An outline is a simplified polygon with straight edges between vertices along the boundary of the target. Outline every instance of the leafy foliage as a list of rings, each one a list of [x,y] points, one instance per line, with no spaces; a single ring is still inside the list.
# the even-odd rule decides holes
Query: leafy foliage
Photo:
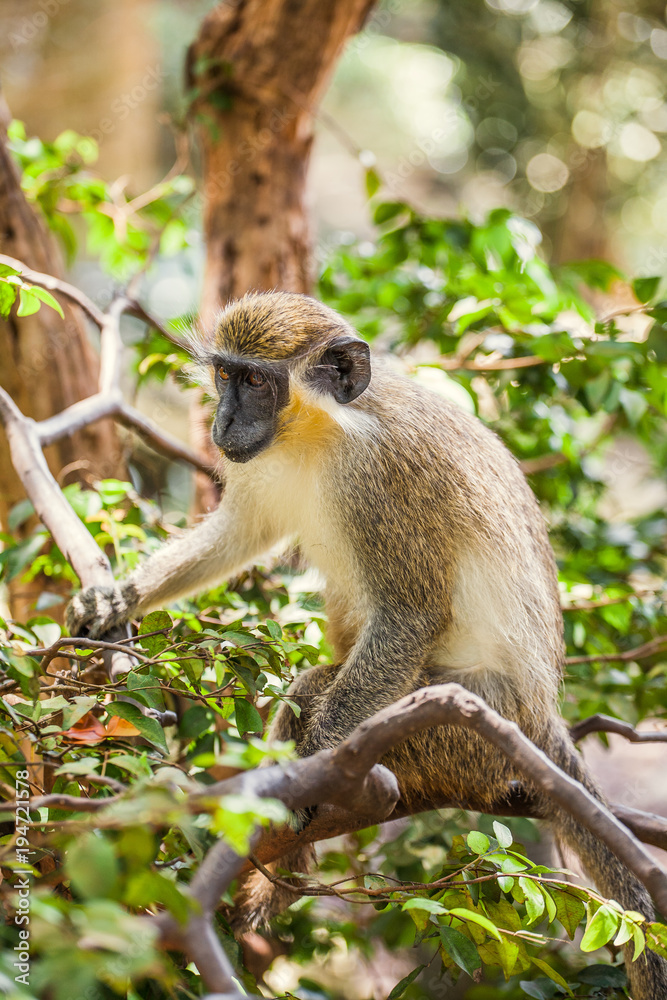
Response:
[[[36,955],[30,989],[60,998],[198,997],[206,992],[197,971],[158,950],[146,914],[163,908],[182,921],[191,909],[187,886],[209,846],[220,837],[242,852],[255,825],[285,820],[281,804],[237,795],[192,805],[191,794],[240,769],[290,757],[290,747],[268,748],[261,738],[272,703],[288,700],[286,686],[302,667],[329,659],[319,600],[297,569],[283,566],[254,572],[197,598],[146,616],[132,642],[136,665],[110,686],[94,643],[66,652],[77,674],[62,673],[61,626],[44,613],[59,597],[48,593],[32,619],[0,622],[0,780],[7,799],[20,787],[81,799],[82,811],[56,804],[32,811],[33,826],[13,830],[11,811],[2,813],[1,865],[16,877],[31,872],[31,945]],[[661,301],[659,277],[629,283],[611,266],[595,261],[554,271],[540,254],[540,234],[533,224],[500,210],[481,223],[424,218],[407,204],[383,200],[377,175],[369,177],[377,239],[335,248],[321,273],[320,294],[381,347],[393,349],[414,376],[480,414],[524,464],[550,523],[560,569],[570,664],[564,712],[573,720],[600,710],[634,723],[648,714],[664,717],[666,702],[665,521],[656,477],[665,460],[667,391],[666,302]],[[380,947],[408,956],[391,998],[441,995],[428,977],[439,967],[455,980],[464,972],[474,980],[467,997],[623,997],[624,968],[582,955],[631,942],[638,957],[646,946],[667,956],[667,930],[568,880],[565,873],[530,860],[534,826],[529,820],[475,818],[453,811],[414,817],[388,842],[375,827],[328,846],[320,862],[321,899],[302,898],[274,923],[297,971],[288,995],[305,998],[342,996],[321,971],[328,957],[347,948],[363,956]],[[89,171],[95,153],[90,141],[68,132],[50,145],[27,138],[16,126],[12,142],[25,172],[25,187],[68,247],[73,248],[74,230],[60,209],[65,198],[87,226],[88,250],[120,276],[135,272],[178,225],[187,185],[182,179],[142,201],[117,196]],[[90,488],[67,486],[67,499],[122,576],[175,529],[127,483],[109,479]],[[38,573],[76,586],[71,568],[25,502],[13,509],[0,556],[3,580],[29,580]],[[156,340],[136,346],[136,377],[162,380],[182,365],[172,345]],[[260,995],[226,923],[226,899],[218,917],[218,930],[246,991]],[[615,495],[634,470],[641,502],[626,514]],[[0,990],[15,979],[10,958],[0,958]],[[18,905],[10,877],[1,888],[9,910]],[[3,285],[31,294],[11,268]],[[10,956],[18,928],[3,930]],[[585,930],[579,947],[569,944],[581,926]],[[175,708],[177,725],[159,724]],[[16,997],[34,995],[17,986]]]

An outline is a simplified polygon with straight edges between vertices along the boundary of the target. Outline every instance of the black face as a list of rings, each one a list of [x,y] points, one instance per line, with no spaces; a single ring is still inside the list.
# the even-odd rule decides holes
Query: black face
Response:
[[[222,354],[215,354],[208,357],[215,370],[215,380],[220,398],[212,430],[212,440],[228,459],[235,462],[248,462],[271,444],[277,432],[279,414],[289,400],[289,359],[264,363]],[[320,393],[330,395],[340,404],[350,403],[365,391],[371,378],[369,345],[355,337],[343,335],[331,341],[323,351],[313,353],[313,359],[304,377]]]
[[[270,445],[275,435],[279,413],[286,403],[289,396],[287,371],[276,365],[251,364],[222,356],[215,359],[215,379],[220,398],[212,430],[212,440],[230,461],[243,463],[248,461]]]

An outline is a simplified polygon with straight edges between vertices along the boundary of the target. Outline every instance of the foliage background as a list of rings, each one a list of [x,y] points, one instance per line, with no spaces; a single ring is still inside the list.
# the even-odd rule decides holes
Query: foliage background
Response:
[[[659,70],[667,51],[662,14],[649,5],[540,3],[388,4],[349,47],[327,99],[310,183],[318,231],[319,294],[411,374],[488,421],[525,466],[550,526],[561,575],[569,664],[563,711],[572,722],[601,710],[632,723],[665,715],[665,647],[654,643],[648,656],[631,652],[665,634],[665,414],[667,395],[661,169],[665,87]],[[3,621],[0,744],[6,790],[26,760],[46,763],[36,779],[58,793],[108,797],[114,788],[94,785],[95,774],[132,787],[126,798],[109,806],[103,825],[53,808],[39,816],[49,833],[35,836],[34,943],[38,953],[31,993],[15,989],[8,949],[0,986],[9,996],[102,997],[201,996],[197,972],[158,954],[136,915],[158,903],[181,915],[189,907],[183,888],[211,838],[222,834],[240,846],[259,815],[257,802],[230,801],[193,817],[178,799],[185,781],[207,782],[259,761],[265,751],[252,735],[262,731],[270,705],[300,667],[329,657],[315,579],[289,563],[263,569],[143,622],[143,665],[116,689],[159,711],[184,698],[178,729],[163,729],[95,687],[83,653],[81,685],[59,681],[44,699],[37,653],[60,634],[61,585],[77,581],[40,526],[16,542],[32,511],[25,503],[15,508],[0,558],[5,581],[50,577],[28,622]],[[81,43],[60,98],[70,95],[65,112],[37,101],[37,80],[49,92],[68,40],[107,31],[110,10],[74,0],[42,25],[26,7],[6,12],[6,96],[28,127],[13,126],[11,140],[27,194],[57,232],[76,280],[104,307],[114,286],[139,273],[142,299],[178,332],[196,307],[202,264],[197,164],[183,164],[139,211],[131,201],[170,168],[184,106],[178,79],[179,47],[196,30],[196,14],[178,3],[124,5],[117,13],[125,31],[109,37],[95,87]],[[413,967],[428,966],[393,997],[444,997],[623,996],[618,954],[587,956],[568,943],[546,897],[497,880],[509,831],[535,861],[546,861],[533,823],[448,813],[363,833],[326,846],[319,876],[324,881],[354,873],[372,887],[386,875],[426,883],[462,864],[487,864],[488,892],[463,887],[454,903],[514,932],[544,931],[549,941],[502,938],[501,949],[489,929],[439,913],[434,891],[422,906],[403,908],[404,894],[388,905],[305,899],[277,921],[277,956],[262,988],[271,996],[384,998]],[[136,449],[127,456],[130,479],[67,485],[69,500],[122,574],[184,522],[192,490],[189,475]],[[163,426],[184,432],[182,357],[170,342],[126,319],[127,387]],[[613,792],[625,805],[652,807],[645,755],[636,782]],[[484,960],[484,983],[440,978],[440,962],[457,965],[471,972]],[[593,946],[615,937],[623,919],[602,907]],[[248,992],[258,988],[229,935],[229,950]],[[573,931],[582,914],[574,903],[564,927]],[[113,60],[127,38],[133,39],[128,60]],[[589,929],[601,903],[587,895]],[[8,827],[3,842],[7,862],[14,842]],[[462,840],[472,828],[493,841]],[[172,124],[157,123],[157,109],[169,111]],[[445,930],[453,924],[473,950]]]

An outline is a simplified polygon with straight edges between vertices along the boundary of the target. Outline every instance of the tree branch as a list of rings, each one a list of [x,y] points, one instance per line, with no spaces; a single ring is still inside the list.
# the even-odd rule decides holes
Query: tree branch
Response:
[[[282,766],[249,771],[210,786],[196,794],[202,803],[233,792],[275,797],[292,809],[314,804],[321,805],[313,821],[299,837],[290,831],[292,844],[320,839],[322,822],[331,834],[331,815],[321,803],[337,804],[358,827],[396,816],[397,785],[393,774],[377,763],[391,747],[423,729],[445,724],[471,729],[500,749],[528,780],[606,844],[649,889],[661,909],[667,908],[667,874],[622,823],[576,781],[563,772],[512,723],[502,718],[482,700],[455,683],[422,688],[364,722],[337,748]],[[193,879],[189,890],[201,907],[203,920],[209,928],[215,906],[232,881],[243,869],[245,861],[221,840],[211,849]],[[192,955],[191,920],[184,931],[170,915],[162,913],[157,919],[164,947],[182,946]],[[272,832],[262,838],[256,831],[250,842],[249,853],[257,853],[263,863],[285,852],[286,844]],[[509,789],[508,798],[518,793],[521,801],[520,789]],[[221,969],[213,969],[212,976],[222,975]],[[646,814],[639,817],[648,826]],[[266,857],[269,842],[272,856]],[[356,807],[357,817],[350,814]]]
[[[54,276],[36,271],[29,267],[23,262],[8,255],[0,254],[0,262],[9,266],[20,272],[23,278],[35,285],[60,294],[80,307],[98,327],[102,327],[104,320],[104,314],[94,302],[79,289],[64,280],[55,278]]]
[[[594,662],[614,662],[618,661],[625,662],[647,658],[667,648],[667,636],[659,636],[635,648],[625,651],[607,654],[590,654],[578,656],[569,656],[565,658],[566,665]]]
[[[629,723],[601,714],[597,714],[579,721],[570,728],[570,735],[573,741],[577,742],[591,733],[598,732],[608,732],[621,735],[632,743],[646,743],[667,742],[667,728],[660,731],[639,731]]]

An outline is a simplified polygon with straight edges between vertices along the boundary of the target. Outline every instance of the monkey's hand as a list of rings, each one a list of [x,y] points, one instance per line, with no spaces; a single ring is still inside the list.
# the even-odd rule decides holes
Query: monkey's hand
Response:
[[[82,636],[97,639],[127,622],[138,605],[138,594],[135,586],[128,581],[114,586],[94,586],[81,591],[72,598],[66,610],[66,622],[71,636]]]

